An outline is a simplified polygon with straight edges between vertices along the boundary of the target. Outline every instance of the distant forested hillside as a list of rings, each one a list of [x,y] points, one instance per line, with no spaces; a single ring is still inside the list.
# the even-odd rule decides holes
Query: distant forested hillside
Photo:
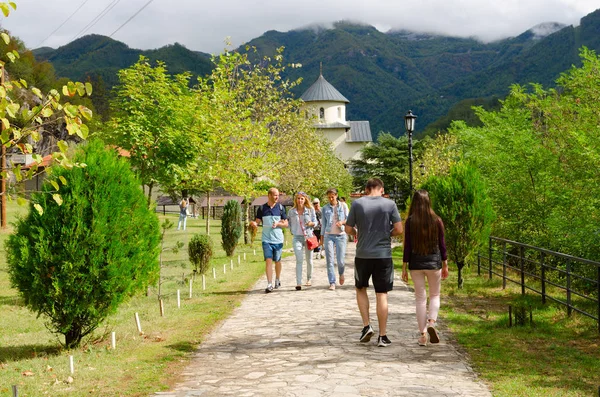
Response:
[[[403,116],[410,108],[417,116],[417,131],[422,134],[446,128],[451,118],[461,117],[468,121],[474,119],[469,105],[497,106],[497,100],[507,93],[511,84],[535,82],[550,87],[558,76],[572,65],[579,65],[578,49],[584,45],[596,51],[600,51],[600,9],[582,19],[579,27],[561,25],[554,23],[544,24],[543,29],[533,28],[516,37],[486,44],[473,39],[441,36],[402,31],[383,33],[371,26],[339,21],[330,29],[316,27],[285,32],[270,31],[247,43],[257,48],[260,55],[273,54],[278,47],[285,46],[285,62],[303,64],[301,69],[288,69],[288,77],[305,79],[295,92],[299,97],[318,77],[321,62],[325,78],[350,100],[347,110],[348,120],[369,120],[374,134],[385,131],[398,136],[404,133]],[[178,73],[186,70],[198,75],[209,73],[211,67],[209,55],[192,51],[178,44],[151,51],[134,50],[122,43],[102,36],[93,35],[84,37],[57,49],[40,48],[34,52],[40,59],[48,59],[54,66],[58,75],[78,80],[92,80],[101,90],[108,90],[116,81],[116,71],[129,66],[142,54],[153,60],[158,59],[165,61],[171,73]],[[555,33],[541,35],[542,30]]]
[[[94,104],[98,112],[106,116],[108,111],[108,105],[107,101],[110,94],[110,89],[118,82],[117,72],[134,64],[143,55],[153,61],[160,60],[166,62],[170,74],[176,74],[188,71],[195,75],[206,75],[211,71],[212,65],[208,54],[192,51],[177,43],[154,50],[141,50],[129,48],[126,44],[101,35],[87,35],[57,49],[45,47],[34,50],[34,54],[38,60],[46,60],[52,63],[58,75],[77,81],[91,81],[95,89]]]
[[[262,52],[269,53],[278,46],[286,46],[286,56],[289,61],[302,63],[304,68],[290,72],[295,77],[304,77],[304,82],[296,92],[303,92],[319,75],[319,63],[323,61],[323,73],[326,78],[352,102],[347,106],[348,120],[370,120],[373,132],[387,131],[397,135],[404,133],[402,116],[409,108],[418,115],[417,128],[422,134],[428,125],[443,117],[456,106],[454,113],[464,113],[462,100],[478,98],[477,103],[494,106],[496,99],[505,95],[511,84],[537,82],[547,86],[553,85],[555,79],[573,64],[579,65],[578,49],[583,46],[600,51],[600,9],[582,19],[579,27],[545,24],[544,29],[555,32],[546,36],[537,35],[535,28],[513,38],[486,44],[475,40],[413,33],[405,31],[382,33],[372,27],[338,22],[333,29],[306,29],[284,33],[271,31],[250,42]],[[436,125],[440,128],[447,126],[439,120]]]

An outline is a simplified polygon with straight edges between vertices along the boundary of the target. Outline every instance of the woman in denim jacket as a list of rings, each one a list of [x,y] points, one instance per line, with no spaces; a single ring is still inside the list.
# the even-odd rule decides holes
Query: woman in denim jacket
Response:
[[[347,236],[344,230],[344,227],[348,213],[346,208],[337,198],[338,196],[337,189],[331,188],[327,190],[328,204],[322,207],[322,215],[321,244],[324,245],[329,285],[329,290],[335,290],[336,284],[336,277],[334,269],[334,246],[335,248],[335,256],[337,262],[339,277],[339,284],[343,285],[345,281],[344,275],[345,265],[344,260],[347,242]]]
[[[289,227],[293,237],[292,244],[296,259],[296,290],[301,290],[302,280],[302,264],[305,256],[307,264],[307,280],[306,285],[310,287],[313,267],[313,261],[312,250],[307,249],[306,238],[313,237],[313,229],[317,222],[316,215],[308,196],[303,192],[298,192],[295,198],[293,207],[288,212]]]

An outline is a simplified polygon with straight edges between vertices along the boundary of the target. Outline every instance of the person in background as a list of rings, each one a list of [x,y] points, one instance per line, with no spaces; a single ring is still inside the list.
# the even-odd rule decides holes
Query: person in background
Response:
[[[348,214],[349,212],[349,206],[347,203],[346,198],[342,196],[342,197],[339,198],[340,203],[345,207],[345,213]],[[353,235],[348,235],[348,241],[356,243],[357,241],[357,235],[351,236]]]
[[[419,329],[418,345],[427,346],[428,334],[430,343],[439,343],[439,336],[435,326],[440,306],[440,298],[441,280],[447,278],[449,273],[447,259],[444,230],[444,225],[441,219],[432,209],[429,195],[426,190],[417,190],[413,196],[405,226],[402,280],[408,283],[408,270],[413,281],[415,292],[417,321]],[[425,279],[429,287],[429,315],[427,315],[427,295]]]
[[[339,284],[343,285],[345,281],[344,273],[345,267],[344,263],[347,241],[347,236],[344,230],[344,227],[348,213],[346,208],[338,199],[337,189],[331,188],[326,191],[329,203],[322,207],[322,212],[321,241],[325,249],[326,265],[330,290],[335,290],[336,286],[336,276],[334,268],[334,248],[336,257],[339,276]]]
[[[186,230],[186,226],[188,213],[189,199],[188,197],[183,197],[179,204],[180,213],[179,214],[179,219],[178,223],[177,230],[180,230],[182,226],[184,232]]]
[[[392,258],[391,237],[400,235],[403,231],[402,222],[396,206],[393,201],[383,197],[384,191],[383,182],[377,178],[368,179],[365,189],[366,195],[354,201],[349,213],[345,228],[346,233],[353,235],[358,231],[361,237],[357,243],[355,259],[355,282],[357,303],[363,323],[363,328],[359,340],[364,343],[369,341],[374,332],[370,324],[368,289],[371,277],[376,295],[376,310],[379,328],[378,347],[390,346],[391,342],[387,336],[388,302],[388,292],[393,289],[394,270]]]
[[[284,237],[282,228],[288,227],[287,217],[283,205],[277,202],[279,197],[279,191],[275,187],[268,190],[268,201],[258,209],[255,221],[251,222],[252,227],[257,227],[258,223],[262,223],[263,227],[262,234],[262,245],[265,262],[265,271],[268,283],[265,292],[269,293],[281,286],[280,279],[281,269],[281,259],[284,240]],[[275,281],[273,284],[273,264],[275,261]]]
[[[342,197],[339,198],[340,203],[345,207],[346,214],[348,214],[349,211],[349,207],[347,203],[346,198],[342,196]]]
[[[317,225],[314,227],[313,231],[320,243],[321,240],[321,222],[322,216],[321,211],[320,202],[319,198],[313,198],[313,204],[317,221]],[[320,256],[321,260],[324,257],[322,251],[322,246],[321,244],[314,249],[315,257],[314,259],[319,259]]]
[[[292,243],[293,248],[296,259],[296,290],[302,290],[302,283],[303,261],[306,256],[307,268],[307,279],[306,286],[311,286],[311,282],[313,266],[312,250],[308,249],[306,242],[306,238],[313,236],[313,229],[317,224],[315,212],[306,193],[302,192],[298,192],[295,197],[294,205],[288,212],[288,219],[290,230],[293,236]]]

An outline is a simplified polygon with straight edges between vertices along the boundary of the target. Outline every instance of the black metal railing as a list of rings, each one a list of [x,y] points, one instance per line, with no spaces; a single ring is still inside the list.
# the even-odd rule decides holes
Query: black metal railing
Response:
[[[486,271],[490,280],[494,275],[502,277],[502,285],[505,289],[508,281],[521,286],[521,294],[525,295],[527,290],[541,295],[544,304],[549,300],[567,307],[567,312],[570,317],[573,311],[596,320],[600,331],[600,262],[596,262],[497,237],[490,237],[487,255],[478,253],[477,260],[478,275],[481,275],[482,268]],[[483,258],[487,264],[487,270],[482,263]]]

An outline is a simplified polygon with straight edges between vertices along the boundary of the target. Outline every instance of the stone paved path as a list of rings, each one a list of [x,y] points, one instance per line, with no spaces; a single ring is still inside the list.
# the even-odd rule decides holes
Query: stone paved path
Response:
[[[391,346],[383,348],[375,346],[376,336],[367,344],[357,342],[362,325],[356,304],[353,283],[353,267],[355,246],[352,242],[348,247],[346,259],[346,284],[333,291],[328,290],[324,259],[316,260],[312,287],[305,287],[300,291],[295,290],[295,260],[293,256],[283,259],[282,288],[269,294],[264,293],[266,282],[264,276],[230,317],[214,330],[199,347],[186,371],[182,375],[183,380],[171,392],[160,392],[153,395],[165,397],[212,396],[411,396],[492,396],[485,385],[478,380],[463,356],[449,340],[441,322],[441,344],[418,347],[414,302],[414,295],[396,274],[395,289],[389,295],[388,337],[393,341]],[[374,291],[369,289],[372,324],[377,335]]]

